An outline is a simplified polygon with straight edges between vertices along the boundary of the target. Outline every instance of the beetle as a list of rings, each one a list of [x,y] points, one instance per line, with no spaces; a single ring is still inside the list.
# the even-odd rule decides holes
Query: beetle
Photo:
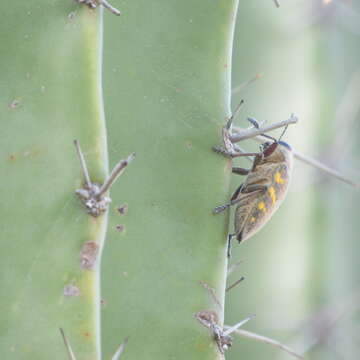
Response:
[[[289,185],[292,170],[293,158],[292,146],[281,140],[286,128],[278,140],[268,135],[263,134],[264,137],[271,138],[272,142],[267,141],[260,145],[260,153],[242,153],[235,150],[234,144],[230,144],[229,125],[231,118],[223,133],[225,148],[214,147],[215,151],[231,157],[246,156],[255,156],[253,162],[251,169],[245,169],[237,167],[232,168],[233,173],[241,175],[246,175],[244,182],[238,187],[232,196],[229,203],[221,206],[216,207],[212,212],[216,214],[221,212],[233,205],[237,205],[235,210],[234,219],[234,234],[229,234],[228,241],[228,257],[230,257],[231,243],[232,238],[235,236],[239,243],[248,239],[258,231],[266,224],[282,203],[286,195]],[[258,125],[252,122],[257,128]]]

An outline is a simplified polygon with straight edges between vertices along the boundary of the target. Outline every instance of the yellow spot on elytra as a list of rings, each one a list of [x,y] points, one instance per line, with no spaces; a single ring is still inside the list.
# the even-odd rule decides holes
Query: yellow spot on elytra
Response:
[[[285,182],[285,181],[281,176],[280,172],[276,172],[274,178],[275,182],[279,184],[284,184]]]
[[[264,212],[265,212],[267,211],[265,203],[262,201],[260,203],[259,201],[258,208],[258,209]]]
[[[251,217],[250,221],[253,222],[257,221],[256,220],[256,218],[255,217]]]
[[[276,200],[276,195],[274,187],[270,186],[272,187],[269,187],[268,191],[273,204],[275,204]]]

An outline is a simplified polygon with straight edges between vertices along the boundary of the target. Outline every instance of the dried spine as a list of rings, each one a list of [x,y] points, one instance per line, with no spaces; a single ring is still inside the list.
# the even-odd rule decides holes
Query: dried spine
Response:
[[[101,5],[117,16],[121,15],[121,12],[110,4],[107,0],[74,0],[78,3],[83,4],[87,6],[92,9],[94,9]]]
[[[232,338],[230,334],[236,331],[254,317],[254,314],[241,321],[235,325],[224,330],[222,326],[219,325],[219,321],[217,313],[213,311],[209,310],[205,310],[199,312],[195,314],[195,318],[204,326],[210,329],[211,332],[221,354],[224,354],[226,350],[232,346]]]
[[[98,217],[107,210],[112,198],[105,195],[116,180],[124,171],[127,165],[134,159],[135,155],[134,153],[130,154],[126,160],[121,160],[114,168],[109,176],[102,185],[100,184],[92,183],[88,171],[83,153],[81,150],[78,140],[74,140],[74,144],[78,155],[84,179],[84,187],[75,191],[75,192],[82,202],[91,216]]]

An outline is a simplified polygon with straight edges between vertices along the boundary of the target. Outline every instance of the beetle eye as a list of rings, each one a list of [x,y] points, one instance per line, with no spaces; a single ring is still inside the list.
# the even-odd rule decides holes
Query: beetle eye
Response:
[[[278,144],[277,142],[273,142],[273,143],[269,145],[264,149],[263,154],[266,157],[270,156],[275,150],[277,148]]]
[[[269,142],[265,142],[261,144],[260,147],[261,152],[263,152],[273,143]]]

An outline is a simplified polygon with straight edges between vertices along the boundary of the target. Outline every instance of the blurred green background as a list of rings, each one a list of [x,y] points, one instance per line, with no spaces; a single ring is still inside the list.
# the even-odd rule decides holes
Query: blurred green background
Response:
[[[229,284],[243,275],[247,278],[227,295],[225,323],[232,325],[252,313],[258,315],[243,328],[280,340],[301,352],[307,350],[306,359],[358,359],[360,351],[359,308],[359,191],[296,160],[291,187],[287,199],[268,225],[248,242],[234,247],[231,262],[244,261],[229,278]],[[290,127],[284,137],[296,150],[320,160],[356,180],[360,180],[359,147],[360,63],[360,1],[345,1],[283,1],[279,9],[270,1],[240,1],[233,54],[233,108],[242,98],[246,102],[235,125],[247,127],[246,116],[273,122],[287,119],[293,111],[301,121]],[[290,359],[290,355],[268,346],[245,339],[237,339],[227,354],[226,359]],[[238,92],[237,87],[253,78],[257,74],[262,77]],[[247,149],[256,150],[259,145],[252,141],[240,144]],[[241,183],[241,177],[233,176],[233,188]],[[247,166],[246,159],[239,164]]]

